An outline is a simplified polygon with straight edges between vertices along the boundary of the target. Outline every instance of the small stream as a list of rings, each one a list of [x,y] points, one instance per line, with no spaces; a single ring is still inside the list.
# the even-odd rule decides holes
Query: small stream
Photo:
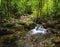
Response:
[[[36,45],[40,44],[40,42],[41,42],[45,39],[52,36],[49,36],[52,34],[48,34],[47,29],[46,29],[41,25],[38,24],[34,27],[36,28],[31,29],[27,34],[26,32],[25,41],[24,39],[25,43],[24,46],[22,46],[18,43],[17,42],[18,47],[32,47],[33,43],[35,46],[35,47],[38,47]],[[17,40],[20,40],[20,36],[17,36]]]
[[[50,35],[47,31],[47,29],[46,29],[41,25],[38,24],[34,27],[36,28],[31,29],[26,35],[27,40],[26,38],[26,40],[25,47],[36,47],[40,46],[38,45],[47,38],[51,37],[51,33]],[[33,45],[34,45],[35,46],[33,46]]]

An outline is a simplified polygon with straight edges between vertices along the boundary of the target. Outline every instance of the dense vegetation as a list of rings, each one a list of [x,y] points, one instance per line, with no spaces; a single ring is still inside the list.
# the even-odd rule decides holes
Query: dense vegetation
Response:
[[[0,7],[1,11],[1,16],[5,18],[9,17],[7,18],[14,17],[18,17],[24,14],[30,14],[35,16],[39,16],[40,18],[43,17],[44,17],[44,18],[48,16],[49,17],[53,15],[51,14],[56,14],[53,16],[59,16],[60,14],[60,10],[59,12],[60,8],[60,4],[59,6],[60,2],[59,0],[43,0],[45,1],[41,0],[15,0],[17,1],[13,0],[0,0],[0,4],[1,8]]]
[[[26,36],[27,32],[28,32],[35,27],[36,24],[39,24],[45,27],[48,31],[49,32],[53,33],[50,35],[54,36],[50,38],[50,37],[47,38],[42,42],[44,46],[44,44],[47,45],[42,47],[53,47],[51,41],[54,43],[53,45],[58,42],[59,44],[57,45],[60,45],[60,0],[0,0],[0,41],[1,39],[0,43],[0,47],[19,47],[17,46],[22,47],[24,47],[26,42],[27,43],[30,42],[26,40]],[[38,47],[41,47],[39,44]],[[32,42],[34,41],[33,39]],[[31,47],[30,44],[29,46]],[[37,46],[37,43],[36,44]]]

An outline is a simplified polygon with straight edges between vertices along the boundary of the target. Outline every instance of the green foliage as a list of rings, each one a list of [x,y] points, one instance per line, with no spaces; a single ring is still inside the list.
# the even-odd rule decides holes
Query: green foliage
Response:
[[[60,16],[60,4],[59,6],[60,2],[59,0],[56,1],[54,0],[54,8],[55,12],[54,10],[55,16],[59,17],[57,16]]]
[[[28,2],[28,0],[15,0],[17,1],[13,0],[2,0],[1,11],[2,9],[1,14],[2,12],[1,16],[4,18],[7,18],[20,16],[26,13],[31,13],[31,7]]]
[[[14,17],[18,17],[24,14],[30,14],[36,17],[39,16],[37,17],[43,18],[43,16],[46,20],[47,16],[49,17],[53,15],[50,15],[53,13],[58,16],[60,15],[60,4],[59,6],[60,2],[59,0],[1,0],[3,1],[0,0],[0,4],[1,8],[0,7],[1,11],[1,17],[6,18]]]
[[[1,0],[0,1],[0,7],[1,5]]]
[[[48,14],[46,13],[50,14],[51,14],[51,13],[53,10],[53,0],[49,0],[46,2],[45,3],[42,10],[44,14]]]

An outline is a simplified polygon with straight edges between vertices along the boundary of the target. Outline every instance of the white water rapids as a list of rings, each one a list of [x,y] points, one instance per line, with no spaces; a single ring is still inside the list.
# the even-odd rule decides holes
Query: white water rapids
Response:
[[[30,30],[32,31],[32,35],[40,33],[41,34],[46,34],[47,32],[45,31],[48,31],[44,28],[42,28],[44,27],[37,24],[37,25],[34,29]]]

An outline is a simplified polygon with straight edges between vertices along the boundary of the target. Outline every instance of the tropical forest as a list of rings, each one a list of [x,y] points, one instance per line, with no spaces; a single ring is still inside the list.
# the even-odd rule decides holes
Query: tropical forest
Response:
[[[60,47],[60,0],[0,0],[0,47]]]

